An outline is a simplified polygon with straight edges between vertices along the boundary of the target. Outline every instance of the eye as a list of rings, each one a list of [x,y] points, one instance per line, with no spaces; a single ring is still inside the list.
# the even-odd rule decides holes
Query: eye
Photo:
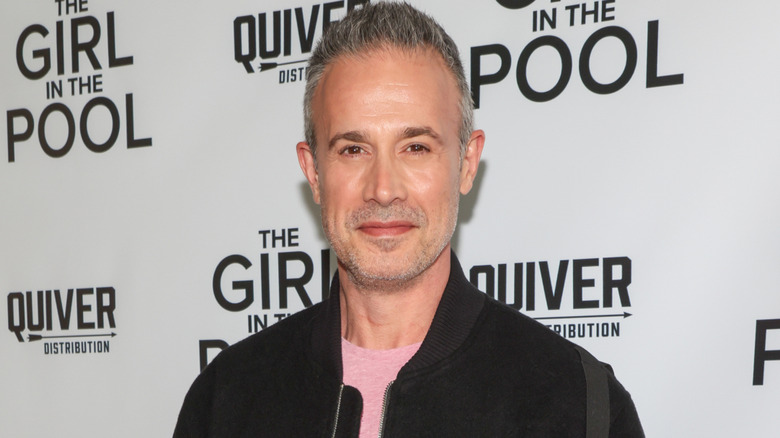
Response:
[[[409,145],[406,149],[406,150],[412,153],[423,153],[428,151],[429,150],[425,145],[417,143]]]
[[[355,145],[350,145],[345,147],[340,151],[341,156],[342,155],[357,155],[365,152],[363,148],[359,146]]]

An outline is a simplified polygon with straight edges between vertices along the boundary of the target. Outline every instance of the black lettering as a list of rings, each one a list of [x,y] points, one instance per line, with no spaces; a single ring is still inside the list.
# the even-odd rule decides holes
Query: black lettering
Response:
[[[291,33],[292,35],[291,26],[291,9],[285,9],[284,11],[283,42],[283,56],[289,56],[291,52]]]
[[[29,291],[25,293],[26,299],[26,316],[27,328],[32,331],[40,331],[44,329],[44,291],[37,291],[36,296],[35,305],[33,302],[33,293]],[[34,317],[34,310],[37,310],[37,318]],[[38,322],[33,322],[36,318]]]
[[[270,279],[269,258],[269,254],[263,253],[261,256],[261,304],[263,309],[270,309]]]
[[[39,119],[38,132],[38,137],[41,147],[46,154],[53,158],[58,158],[67,154],[74,144],[75,136],[75,121],[73,115],[67,106],[58,102],[49,105],[44,109]],[[46,138],[45,127],[48,116],[55,111],[60,112],[65,117],[68,127],[68,134],[64,145],[59,149],[53,149]]]
[[[128,56],[117,58],[116,53],[115,25],[114,12],[107,12],[108,44],[108,64],[110,68],[128,65],[133,65],[133,56]]]
[[[506,295],[506,264],[498,264],[497,293],[497,300],[502,303],[506,304],[507,300]]]
[[[65,75],[64,46],[64,27],[62,21],[56,21],[56,45],[57,67],[57,75]]]
[[[595,32],[588,38],[583,46],[580,56],[579,67],[580,75],[584,85],[591,91],[598,94],[608,94],[613,93],[621,89],[629,82],[635,71],[637,62],[637,46],[631,34],[624,28],[617,26],[610,26],[600,29]],[[602,84],[596,81],[593,77],[590,68],[590,58],[595,45],[604,38],[611,36],[618,38],[622,43],[626,51],[626,63],[622,73],[614,82],[607,84]]]
[[[46,330],[53,330],[52,299],[52,290],[45,290],[45,302],[46,324]]]
[[[109,150],[115,143],[119,134],[119,125],[120,123],[118,110],[115,104],[109,98],[101,96],[92,99],[86,104],[81,113],[80,122],[81,137],[86,147],[93,152],[100,153]],[[107,140],[102,144],[95,143],[89,135],[88,126],[88,119],[90,112],[98,105],[105,107],[109,111],[112,120],[111,131]]]
[[[249,333],[256,333],[267,328],[268,322],[267,314],[263,314],[261,319],[259,315],[248,315],[249,323]]]
[[[319,12],[320,5],[314,5],[312,8],[312,12],[309,20],[308,31],[306,31],[306,26],[303,15],[303,9],[299,7],[295,9],[296,20],[301,51],[303,53],[307,53],[311,51],[314,39],[314,33],[316,28],[316,24]]]
[[[288,246],[291,247],[296,247],[300,244],[296,241],[299,237],[298,233],[299,229],[297,228],[289,228],[288,230],[287,228],[288,242]]]
[[[768,330],[780,330],[780,319],[775,319],[771,320],[756,320],[756,334],[755,341],[754,362],[753,385],[759,386],[764,384],[765,361],[780,361],[780,350],[766,350],[766,339]]]
[[[535,11],[533,13],[533,23],[532,28],[533,32],[544,31],[546,26],[548,26],[552,29],[557,29],[557,9],[553,9],[551,14],[547,10],[541,9],[543,10]]]
[[[84,295],[91,295],[94,293],[94,289],[90,288],[78,288],[76,291],[76,300],[77,322],[77,328],[81,330],[82,329],[95,329],[95,323],[85,321],[85,313],[91,311],[92,307],[91,305],[84,303]]]
[[[608,6],[612,4],[616,1],[614,0],[601,0],[601,22],[608,21],[613,21],[616,17],[613,15],[609,15],[610,13],[614,13],[615,9],[614,5],[613,7]]]
[[[273,11],[273,25],[271,30],[273,34],[273,48],[269,51],[267,44],[268,37],[267,32],[267,13],[260,13],[258,17],[259,27],[259,49],[260,57],[264,59],[278,57],[281,52],[281,11]]]
[[[26,109],[17,109],[7,111],[7,140],[8,162],[15,162],[15,144],[18,142],[25,141],[31,137],[34,129],[34,120],[30,111]],[[14,119],[20,117],[24,119],[26,123],[26,127],[24,131],[20,133],[16,133],[14,126]]]
[[[244,310],[250,306],[254,300],[253,291],[253,283],[251,280],[233,281],[232,286],[234,291],[240,290],[244,291],[244,298],[235,304],[227,300],[222,290],[221,283],[224,272],[228,267],[234,264],[238,264],[247,269],[252,266],[251,262],[245,257],[241,255],[232,255],[223,259],[218,265],[214,273],[212,285],[214,295],[219,305],[223,308],[229,311],[236,312]]]
[[[567,86],[572,74],[572,56],[568,47],[564,41],[557,37],[553,36],[542,36],[535,39],[524,48],[519,58],[516,73],[517,85],[523,95],[530,100],[536,102],[547,102],[559,96]],[[549,46],[557,51],[561,59],[561,73],[556,85],[549,90],[544,92],[539,92],[533,89],[530,85],[527,78],[527,67],[531,56],[535,51],[544,46]]]
[[[548,264],[547,262],[540,262],[542,281],[548,310],[556,310],[560,309],[567,270],[569,261],[567,260],[561,260],[559,265],[556,283],[557,284],[553,285]]]
[[[55,301],[60,328],[63,330],[69,329],[69,325],[71,316],[73,297],[73,289],[68,289],[67,292],[65,305],[63,306],[61,294],[59,290],[55,290],[54,293]]]
[[[287,289],[293,286],[305,307],[310,307],[312,302],[307,293],[304,286],[310,281],[313,275],[313,263],[310,257],[306,253],[298,251],[278,253],[279,267],[279,293],[280,307],[284,309],[288,308],[287,297]],[[293,260],[300,261],[304,266],[304,272],[299,278],[288,278],[288,262]]]
[[[132,92],[125,95],[126,104],[127,126],[127,148],[131,148],[152,146],[152,139],[151,137],[136,139],[135,136],[134,110],[133,97]]]
[[[270,232],[270,230],[260,230],[259,229],[258,234],[262,235],[263,241],[263,243],[262,244],[264,249],[267,248],[267,240],[266,242],[267,236]]]
[[[596,23],[598,22],[598,2],[594,2],[593,9],[588,11],[586,3],[582,3],[581,8],[582,6],[581,13],[581,24],[584,25],[587,23],[587,18],[589,15],[593,17],[593,22]]]
[[[662,76],[658,76],[658,50],[659,24],[658,20],[648,22],[648,39],[647,48],[648,52],[647,65],[646,87],[649,88],[673,85],[679,85],[684,83],[684,74],[678,74]]]
[[[209,363],[208,356],[208,350],[213,349],[218,349],[221,351],[229,347],[228,343],[222,340],[199,340],[199,348],[200,370],[203,371]]]
[[[27,78],[33,80],[39,79],[45,76],[49,71],[51,66],[50,49],[46,48],[33,50],[31,55],[35,59],[42,59],[42,66],[36,70],[32,70],[25,64],[24,57],[24,46],[29,36],[33,34],[37,34],[46,37],[49,32],[45,27],[39,24],[33,24],[24,29],[20,35],[16,47],[16,59],[17,65],[21,73]]]
[[[276,248],[276,243],[280,241],[280,247],[286,247],[287,245],[286,230],[282,228],[277,236],[277,230],[273,229],[275,230],[271,230],[271,234],[272,248]]]
[[[632,265],[631,259],[627,257],[616,257],[614,258],[603,258],[603,307],[608,308],[613,307],[613,290],[617,289],[621,307],[631,307],[628,288],[632,280],[632,273],[631,269]],[[621,274],[620,278],[614,278],[614,269],[617,265],[621,268]]]
[[[108,320],[109,326],[114,329],[116,325],[114,317],[114,312],[116,307],[115,296],[115,289],[112,287],[98,287],[96,294],[96,302],[97,324],[98,328],[104,328],[106,317]]]
[[[594,279],[583,279],[583,268],[588,267],[598,266],[599,260],[595,258],[590,259],[581,259],[573,261],[573,309],[599,308],[599,300],[583,300],[583,288],[588,287],[592,287],[596,284]]]
[[[506,46],[499,44],[491,44],[482,46],[472,47],[470,55],[471,57],[471,91],[475,109],[480,107],[480,90],[482,85],[498,83],[508,75],[511,65],[511,54]],[[488,74],[481,74],[481,58],[486,55],[497,55],[500,59],[500,65],[498,71]]]
[[[9,294],[7,298],[8,320],[8,329],[16,335],[18,342],[25,342],[21,333],[26,329],[25,318],[25,310],[24,295],[20,292],[14,292]]]
[[[102,68],[94,51],[100,39],[101,34],[100,25],[97,19],[92,16],[85,16],[72,19],[71,24],[71,52],[73,72],[77,74],[80,70],[79,61],[79,52],[85,53],[93,69],[98,70]],[[91,37],[88,42],[79,42],[79,28],[83,26],[91,27],[92,31]]]
[[[238,62],[242,63],[249,74],[255,72],[250,63],[257,57],[257,41],[256,24],[253,16],[242,16],[236,18],[233,23],[234,35],[234,59]],[[246,53],[243,44],[243,29],[246,28],[247,36],[247,42]]]
[[[527,301],[526,310],[530,311],[535,310],[535,262],[530,262],[526,264],[526,299]]]

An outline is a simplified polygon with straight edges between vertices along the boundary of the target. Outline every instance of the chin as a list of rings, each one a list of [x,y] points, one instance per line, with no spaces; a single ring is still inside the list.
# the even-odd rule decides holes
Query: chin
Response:
[[[413,250],[398,251],[359,253],[346,253],[343,258],[337,253],[340,263],[355,284],[364,288],[391,291],[402,288],[412,283],[437,260],[442,251],[431,251],[424,248],[411,249]]]

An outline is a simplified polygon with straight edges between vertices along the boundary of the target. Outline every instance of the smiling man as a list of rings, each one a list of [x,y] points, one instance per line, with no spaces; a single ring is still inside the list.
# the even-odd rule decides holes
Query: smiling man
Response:
[[[358,8],[328,30],[310,58],[304,103],[306,140],[297,145],[298,160],[321,211],[323,227],[339,261],[329,298],[222,352],[196,380],[185,400],[174,436],[361,437],[642,437],[643,433],[631,398],[603,364],[540,324],[487,297],[470,285],[449,245],[456,223],[460,195],[471,191],[485,140],[484,132],[472,128],[472,102],[458,53],[452,39],[429,17],[406,4],[380,3]]]

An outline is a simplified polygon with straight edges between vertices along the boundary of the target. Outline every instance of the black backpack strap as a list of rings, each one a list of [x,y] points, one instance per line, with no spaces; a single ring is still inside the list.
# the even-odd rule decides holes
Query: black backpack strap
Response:
[[[606,367],[584,349],[578,346],[576,348],[580,356],[585,377],[586,387],[586,438],[608,438],[610,426],[610,406],[607,373]]]

